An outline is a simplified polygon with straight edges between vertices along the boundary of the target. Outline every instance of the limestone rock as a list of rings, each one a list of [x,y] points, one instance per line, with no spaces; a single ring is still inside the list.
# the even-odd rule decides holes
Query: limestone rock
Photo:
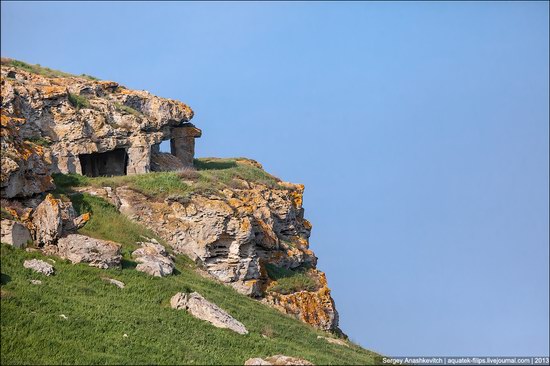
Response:
[[[198,263],[212,276],[242,293],[255,297],[266,297],[266,303],[309,324],[324,330],[338,330],[338,316],[323,273],[319,271],[315,272],[320,285],[318,290],[305,293],[300,292],[285,295],[265,292],[271,280],[266,269],[267,264],[290,269],[315,266],[317,259],[309,247],[310,224],[303,216],[302,200],[303,186],[282,182],[280,190],[253,183],[248,183],[241,189],[225,189],[222,196],[195,194],[183,201],[168,198],[162,202],[155,201],[126,187],[117,187],[115,194],[120,203],[120,211],[130,218],[144,224],[168,242],[176,252],[185,254]]]
[[[110,268],[119,267],[121,262],[122,256],[120,252],[121,245],[108,241],[91,238],[80,234],[70,234],[59,239],[57,245],[57,249],[56,254],[62,258],[70,260],[73,263],[87,263],[92,266],[104,269]]]
[[[338,321],[338,314],[333,300],[330,294],[330,290],[327,285],[325,274],[321,271],[315,270],[317,281],[319,285],[317,291],[301,291],[288,294],[284,294],[273,292],[268,292],[264,300],[264,302],[283,312],[325,331],[329,331],[333,330],[340,331],[337,327]]]
[[[74,218],[74,219],[72,222],[74,229],[75,230],[77,230],[84,226],[89,220],[90,218],[90,213],[85,213],[83,214],[78,216]]]
[[[36,208],[32,214],[33,235],[38,245],[41,246],[55,245],[59,237],[68,232],[74,231],[85,224],[89,218],[89,214],[84,214],[77,217],[71,202],[63,202],[62,200],[54,198],[53,194],[47,194],[45,198]]]
[[[179,292],[171,298],[171,307],[175,309],[184,309],[197,318],[208,321],[215,326],[221,328],[227,328],[241,334],[247,334],[248,332],[244,325],[216,305],[208,301],[198,293],[194,292],[189,294]]]
[[[53,180],[50,175],[51,155],[48,149],[20,136],[20,130],[25,128],[26,121],[22,118],[18,118],[14,116],[8,116],[4,114],[4,103],[2,103],[1,127],[0,136],[1,161],[0,178],[0,194],[3,198],[22,197],[30,196],[54,188]],[[2,88],[2,101],[4,101],[4,88]]]
[[[42,203],[37,207],[32,216],[32,223],[35,229],[34,232],[34,236],[36,241],[39,246],[54,244],[56,243],[62,232],[62,224],[61,201],[55,198],[50,194],[48,194]]]
[[[172,274],[174,267],[174,263],[163,246],[155,241],[149,242],[141,242],[141,247],[133,252],[132,255],[139,264],[137,265],[136,270],[143,272],[156,277],[163,277]]]
[[[122,289],[125,288],[125,284],[121,281],[115,279],[104,277],[102,279]]]
[[[23,264],[24,268],[32,269],[36,272],[43,274],[47,276],[54,274],[54,270],[53,266],[46,262],[42,260],[34,259],[30,260],[25,260]]]
[[[343,340],[341,339],[334,338],[321,336],[316,337],[319,339],[323,339],[330,343],[339,345],[349,347],[349,344]]]
[[[194,113],[190,107],[179,101],[157,97],[145,91],[130,90],[112,81],[100,81],[79,77],[48,77],[11,66],[4,58],[1,66],[2,118],[11,121],[15,128],[2,130],[2,150],[10,144],[9,139],[16,135],[21,137],[26,151],[32,148],[37,151],[17,154],[19,145],[9,148],[13,156],[2,156],[2,196],[10,197],[36,194],[53,188],[50,172],[75,173],[90,175],[115,175],[145,173],[150,171],[152,147],[170,139],[175,146],[173,152],[185,166],[191,166],[194,152],[194,138],[200,137],[200,130],[190,123]],[[42,146],[37,146],[26,144],[26,140],[40,142]]]
[[[18,222],[12,220],[2,219],[0,224],[1,230],[0,242],[11,245],[18,248],[24,248],[28,242],[32,241],[28,228],[24,225]]]
[[[260,358],[252,358],[247,360],[244,364],[249,366],[262,365],[313,365],[313,363],[303,359],[288,356],[280,355],[274,355],[276,356],[271,356],[264,359]]]
[[[259,366],[266,365],[272,365],[272,364],[265,360],[261,358],[251,358],[247,360],[246,360],[244,364],[245,365]]]

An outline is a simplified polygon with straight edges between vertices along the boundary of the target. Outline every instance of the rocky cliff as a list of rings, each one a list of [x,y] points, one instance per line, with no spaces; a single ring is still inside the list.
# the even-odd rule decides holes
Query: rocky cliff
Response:
[[[78,252],[77,259],[91,245],[102,246],[87,239],[79,240],[74,232],[85,226],[90,214],[76,212],[71,201],[73,196],[84,194],[102,198],[127,217],[152,231],[170,247],[175,254],[184,254],[193,260],[205,275],[323,330],[338,332],[338,315],[324,273],[316,269],[317,259],[309,247],[311,224],[304,218],[303,185],[285,183],[265,173],[257,162],[246,159],[194,161],[194,139],[202,134],[192,123],[193,111],[184,103],[154,96],[147,92],[130,90],[114,82],[47,72],[4,58],[1,66],[2,116],[1,147],[2,241],[19,246],[30,245],[48,253],[74,258],[73,250]],[[90,177],[60,191],[52,178],[53,173],[71,173]],[[171,141],[171,154],[159,152],[159,142]],[[120,264],[119,245],[110,243],[109,248]],[[16,224],[29,230],[27,236],[14,234]],[[163,185],[157,179],[171,179],[167,192],[157,189]],[[151,171],[175,171],[163,175]],[[143,184],[144,177],[149,177],[149,184]],[[105,263],[94,257],[94,263]]]
[[[6,130],[3,137],[2,182],[3,197],[23,196],[30,192],[38,193],[48,184],[44,178],[45,166],[52,172],[98,175],[136,174],[149,172],[160,143],[165,140],[171,140],[173,155],[179,158],[180,167],[191,166],[194,153],[194,139],[202,133],[189,122],[193,116],[191,108],[178,101],[156,97],[145,91],[130,90],[115,82],[95,80],[77,76],[50,77],[35,73],[28,65],[9,59],[2,59],[1,76],[1,91],[2,125]],[[35,187],[25,178],[26,172],[41,173],[40,184]]]

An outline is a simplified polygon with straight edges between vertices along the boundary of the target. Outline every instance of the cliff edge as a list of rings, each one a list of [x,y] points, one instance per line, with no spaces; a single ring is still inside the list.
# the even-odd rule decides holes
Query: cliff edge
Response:
[[[324,273],[316,268],[317,258],[308,246],[312,225],[304,218],[303,197],[304,186],[285,182],[265,172],[259,162],[244,158],[194,158],[195,139],[203,134],[191,121],[193,113],[190,107],[178,101],[154,96],[145,91],[132,91],[115,82],[98,80],[86,75],[76,76],[3,57],[1,69],[1,163],[2,243],[25,249],[33,257],[54,256],[75,263],[86,263],[98,270],[119,270],[120,277],[134,269],[167,281],[180,281],[182,272],[191,271],[197,276],[227,286],[252,299],[260,306],[266,305],[323,331],[345,339],[338,326],[338,315]],[[174,295],[175,306],[208,321],[220,322],[208,318],[209,311],[233,321],[240,333],[248,335],[247,322],[240,323],[215,304],[210,304],[201,294],[186,292]],[[361,350],[356,346],[329,335],[317,337],[335,344]],[[50,274],[56,271],[47,264],[33,263],[30,269]],[[160,143],[170,140],[170,152],[160,152]],[[114,285],[124,288],[124,282],[112,279]],[[194,265],[187,266],[181,257],[189,258]],[[196,301],[196,309],[181,301]],[[269,339],[271,331],[262,331],[262,337]]]

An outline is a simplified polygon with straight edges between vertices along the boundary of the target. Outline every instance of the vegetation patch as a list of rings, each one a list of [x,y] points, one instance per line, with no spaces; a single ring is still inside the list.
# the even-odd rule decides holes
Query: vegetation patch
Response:
[[[68,99],[72,106],[76,108],[77,110],[83,108],[89,108],[90,106],[89,100],[84,96],[72,93],[68,93]]]
[[[118,103],[114,103],[115,106],[117,110],[127,113],[127,114],[131,114],[137,117],[139,117],[143,115],[142,113],[135,109],[131,107]]]
[[[307,268],[298,268],[293,270],[276,266],[270,263],[266,263],[266,269],[269,278],[275,281],[268,287],[268,291],[276,292],[282,294],[288,294],[301,291],[316,291],[319,285],[316,280],[307,273]]]
[[[72,187],[84,186],[103,187],[115,187],[126,186],[152,198],[163,199],[169,196],[182,198],[186,198],[193,193],[202,193],[217,194],[225,188],[247,188],[243,182],[252,182],[262,184],[275,189],[289,189],[279,184],[280,180],[261,169],[251,165],[240,163],[231,159],[219,159],[207,158],[203,159],[195,159],[194,163],[197,170],[186,170],[179,172],[155,172],[124,176],[100,177],[88,177],[75,174],[53,174],[58,193],[65,193],[70,191]]]
[[[377,364],[381,361],[379,355],[355,346],[349,348],[331,344],[316,336],[326,334],[197,273],[195,266],[187,257],[177,255],[174,275],[163,278],[154,278],[134,270],[130,255],[141,235],[153,236],[149,231],[123,217],[116,208],[100,198],[85,194],[69,195],[78,213],[92,211],[92,218],[79,232],[99,238],[122,243],[124,257],[122,269],[103,270],[83,264],[72,265],[68,260],[55,259],[55,276],[45,277],[21,266],[24,260],[33,258],[46,259],[40,252],[28,252],[4,244],[1,249],[1,310],[0,323],[2,338],[0,353],[0,364],[243,364],[247,358],[281,354],[308,359],[316,364]],[[217,328],[193,317],[185,312],[171,309],[169,305],[170,298],[176,293],[196,291],[228,312],[246,326],[250,333],[243,336],[226,329]],[[127,284],[123,290],[104,281],[104,277],[114,278]],[[286,276],[286,272],[277,269],[274,276]],[[65,182],[75,183],[75,177],[64,177]],[[42,285],[33,285],[30,280],[42,280]]]
[[[101,188],[102,187],[109,187],[114,188],[122,186],[126,186],[150,197],[163,199],[171,195],[182,196],[186,196],[191,192],[191,188],[180,178],[176,172],[155,172],[151,173],[123,176],[101,177],[88,177],[75,174],[53,174],[54,182],[56,185],[58,193],[65,193],[70,192],[72,187],[82,187],[89,186]]]
[[[15,60],[7,58],[2,58],[1,63],[2,65],[14,67],[31,73],[38,74],[50,78],[73,77],[78,77],[85,78],[91,80],[99,80],[98,78],[85,74],[81,74],[80,76],[44,67],[39,64],[29,64],[22,61]]]
[[[261,184],[274,189],[289,189],[279,184],[280,180],[272,175],[257,167],[252,165],[239,162],[234,159],[203,158],[199,159],[194,159],[194,165],[200,175],[196,180],[195,189],[199,191],[210,190],[221,190],[226,187],[233,188],[244,188],[241,181],[250,182]]]
[[[77,193],[69,196],[73,206],[79,215],[89,212],[91,213],[90,220],[79,231],[79,233],[99,239],[110,240],[124,245],[127,249],[132,250],[136,248],[136,242],[143,241],[143,236],[159,240],[153,232],[147,229],[142,225],[137,224],[126,217],[120,214],[116,207],[101,198],[87,194],[81,194]]]
[[[45,147],[47,147],[51,145],[51,141],[50,140],[40,136],[41,137],[32,137],[25,140],[25,141],[38,145]]]

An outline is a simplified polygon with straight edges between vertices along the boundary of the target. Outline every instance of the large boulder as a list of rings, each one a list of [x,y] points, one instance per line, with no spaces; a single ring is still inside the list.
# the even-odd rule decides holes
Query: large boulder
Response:
[[[54,244],[61,235],[62,233],[62,223],[63,225],[62,216],[62,203],[60,199],[55,199],[53,195],[48,194],[44,200],[38,206],[32,214],[32,224],[34,228],[34,238],[39,246]]]
[[[43,274],[47,276],[54,274],[54,269],[52,265],[42,260],[34,259],[30,260],[25,260],[23,264],[24,268],[27,268],[39,273]]]
[[[71,202],[65,202],[56,198],[51,194],[47,194],[45,198],[36,208],[32,214],[32,222],[34,237],[39,246],[55,245],[58,239],[65,233],[73,231],[84,225],[89,219],[89,214],[87,213],[77,217]]]
[[[122,256],[120,251],[121,247],[119,244],[109,241],[96,239],[78,234],[70,234],[59,239],[57,244],[55,253],[62,258],[70,260],[73,263],[87,263],[91,266],[104,269],[120,267]]]
[[[183,309],[185,310],[197,318],[208,321],[215,326],[221,328],[227,328],[240,334],[247,334],[248,332],[244,325],[216,305],[206,300],[206,299],[196,292],[190,293],[180,293],[175,294],[171,299],[171,307],[175,309]]]
[[[303,359],[282,355],[274,355],[276,356],[271,356],[264,359],[260,358],[252,358],[247,360],[244,364],[248,366],[279,365],[313,365],[313,363]]]
[[[11,245],[18,248],[23,248],[27,243],[32,241],[28,228],[24,225],[16,221],[4,219],[2,219],[0,224],[1,230],[0,242]]]
[[[132,255],[139,264],[137,265],[136,270],[143,272],[156,277],[163,277],[172,274],[174,267],[174,263],[164,247],[153,239],[150,239],[150,242],[141,242],[141,247],[133,252]]]

